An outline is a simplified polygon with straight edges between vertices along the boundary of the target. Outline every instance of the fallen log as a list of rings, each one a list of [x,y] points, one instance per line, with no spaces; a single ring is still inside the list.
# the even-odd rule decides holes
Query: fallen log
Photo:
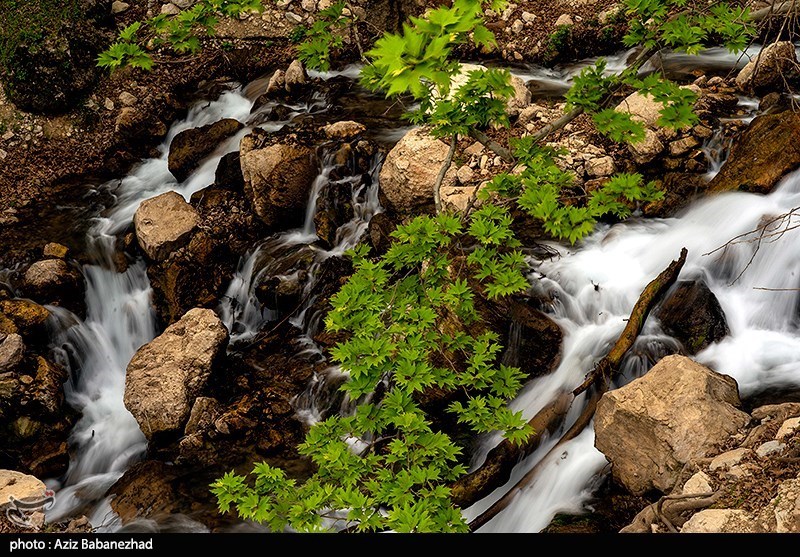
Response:
[[[537,429],[536,424],[544,423],[548,426],[547,431],[551,433],[559,427],[573,399],[593,387],[582,413],[576,421],[553,448],[551,453],[568,441],[575,438],[591,422],[599,400],[608,389],[612,378],[641,331],[651,310],[676,281],[686,260],[687,250],[683,247],[679,257],[646,286],[635,305],[625,328],[612,349],[597,365],[582,384],[570,393],[561,396],[537,414],[529,423],[537,433],[529,442],[521,446],[516,446],[505,440],[488,455],[485,462],[480,468],[457,481],[451,490],[454,503],[463,508],[472,504],[506,482],[515,465],[525,456],[531,453],[540,443],[543,429]],[[532,480],[538,471],[538,464],[522,478],[514,487],[469,525],[472,530],[478,529],[505,508]]]

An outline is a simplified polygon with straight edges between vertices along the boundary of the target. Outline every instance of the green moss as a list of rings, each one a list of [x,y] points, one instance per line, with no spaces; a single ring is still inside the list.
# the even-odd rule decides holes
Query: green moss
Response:
[[[572,32],[572,25],[561,25],[556,28],[556,30],[549,36],[546,47],[546,53],[551,57],[555,56],[567,48]]]

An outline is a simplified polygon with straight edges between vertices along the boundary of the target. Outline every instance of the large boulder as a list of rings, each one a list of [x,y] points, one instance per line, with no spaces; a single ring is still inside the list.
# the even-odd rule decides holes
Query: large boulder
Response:
[[[170,253],[188,243],[199,221],[196,210],[177,192],[168,192],[142,202],[134,215],[134,223],[137,239],[141,247],[150,259],[157,261],[165,260]]]
[[[745,94],[753,94],[760,95],[777,90],[783,90],[788,82],[797,76],[798,61],[794,45],[789,41],[780,41],[769,45],[753,58],[739,73],[736,78],[736,87]]]
[[[176,135],[171,144],[168,159],[168,168],[179,182],[186,180],[199,163],[214,151],[223,140],[235,134],[245,126],[238,121],[230,118],[220,120],[212,124],[196,128],[185,130]]]
[[[43,482],[34,476],[11,470],[0,469],[0,511],[8,516],[9,521],[4,524],[0,523],[0,532],[9,532],[5,528],[13,516],[19,522],[12,526],[13,530],[26,532],[37,531],[43,526],[45,517],[42,507],[36,507],[29,511],[21,509],[21,514],[6,514],[12,504],[12,497],[14,501],[32,502],[41,501],[46,495],[47,488]]]
[[[785,174],[796,169],[800,164],[800,113],[788,111],[782,113],[758,116],[735,142],[727,162],[709,184],[710,192],[734,191],[739,190],[760,193],[769,193]]]
[[[34,263],[29,267],[24,276],[24,287],[26,294],[40,302],[59,305],[75,310],[82,304],[84,292],[84,282],[83,277],[79,271],[62,259],[45,259]]]
[[[736,381],[731,377],[719,374],[683,356],[667,356],[661,360],[644,376],[619,389],[606,393],[598,403],[595,419],[596,447],[612,462],[612,475],[633,494],[642,495],[654,489],[666,493],[673,488],[685,464],[702,457],[719,448],[734,433],[749,422],[749,416],[736,408],[740,403]]]
[[[387,155],[380,173],[381,190],[393,210],[399,215],[410,216],[434,211],[433,187],[438,173],[447,156],[449,148],[445,143],[433,137],[422,128],[416,128],[405,135]],[[457,179],[457,165],[451,165],[442,182],[442,189],[455,187]]]
[[[729,333],[725,315],[716,297],[708,287],[703,279],[691,281],[683,281],[679,282],[672,294],[666,299],[656,313],[665,331],[679,340],[690,354],[695,354],[709,345],[722,339]]]
[[[648,127],[655,127],[656,123],[660,117],[660,112],[664,109],[664,104],[656,100],[650,95],[637,92],[631,94],[619,103],[615,109],[618,112],[629,114],[633,120],[641,122]]]
[[[150,439],[161,434],[182,431],[188,419],[192,405],[205,388],[217,359],[226,348],[228,337],[227,330],[212,309],[191,309],[179,320],[170,326],[158,337],[138,350],[127,367],[124,403],[137,421],[144,434]]]
[[[240,150],[240,160],[244,183],[244,192],[254,211],[268,227],[288,228],[301,224],[312,185],[318,174],[318,161],[315,151],[310,147],[299,145],[278,143],[261,148],[259,139],[254,133],[242,139]]]

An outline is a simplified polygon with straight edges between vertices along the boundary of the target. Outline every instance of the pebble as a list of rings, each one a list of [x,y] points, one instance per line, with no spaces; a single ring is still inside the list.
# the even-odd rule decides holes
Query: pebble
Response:
[[[316,4],[315,0],[302,0],[301,5],[302,9],[308,12],[313,12],[316,8]]]
[[[523,11],[521,15],[522,18],[524,22],[529,23],[533,23],[537,18],[537,16],[531,12]]]
[[[295,12],[286,12],[285,15],[286,19],[294,23],[298,23],[302,22],[303,18],[299,15],[294,13]]]
[[[4,150],[0,149],[0,160],[4,160],[7,157],[8,153]]]
[[[176,5],[171,3],[166,3],[161,8],[161,14],[170,15],[176,15],[180,13],[180,9]]]
[[[15,136],[15,133],[12,131],[10,130],[8,131],[2,135],[2,139],[6,141],[10,140],[11,139]]]
[[[119,0],[115,0],[112,4],[111,9],[111,14],[118,14],[123,12],[129,9],[129,4],[125,2]]]
[[[112,100],[108,98],[107,97],[104,101],[104,107],[108,110],[114,110],[114,104]]]
[[[128,107],[132,106],[138,102],[138,99],[132,94],[126,91],[123,91],[118,98],[122,105]]]
[[[564,13],[559,16],[555,23],[555,27],[566,26],[570,26],[574,24],[573,19],[568,14]]]

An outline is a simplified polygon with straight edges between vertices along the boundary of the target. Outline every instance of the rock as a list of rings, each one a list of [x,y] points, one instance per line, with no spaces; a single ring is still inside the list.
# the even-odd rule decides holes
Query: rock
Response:
[[[772,440],[762,444],[756,448],[756,453],[759,457],[763,458],[775,454],[780,454],[784,452],[786,445],[778,440]]]
[[[791,97],[775,91],[767,94],[761,99],[758,109],[760,114],[783,112],[792,109],[791,105],[792,101]]]
[[[800,533],[800,479],[784,480],[778,487],[778,492],[776,497],[771,501],[770,505],[774,510],[774,516],[776,520],[776,533]]]
[[[115,107],[114,103],[113,102],[110,98],[105,98],[103,104],[103,105],[106,110],[113,111]]]
[[[285,73],[284,79],[285,83],[285,87],[288,92],[292,93],[304,87],[307,83],[307,76],[305,68],[301,61],[296,59],[290,64]]]
[[[43,498],[47,489],[44,483],[36,477],[16,471],[0,469],[0,509],[4,511],[11,497],[19,501],[30,501],[39,500]],[[29,518],[32,524],[37,530],[42,527],[44,520],[44,513],[40,510],[34,512]]]
[[[150,139],[157,138],[156,139],[165,137],[168,131],[167,127],[160,119],[152,117],[132,107],[123,107],[120,111],[115,122],[115,132],[125,138],[132,141],[146,141]]]
[[[338,140],[352,139],[362,134],[366,131],[366,127],[362,124],[352,121],[340,121],[332,124],[329,124],[323,127],[323,132],[328,139],[340,139]]]
[[[190,415],[190,410],[196,399],[204,389],[213,370],[215,362],[227,345],[228,331],[212,310],[198,308],[189,311],[179,320],[171,325],[159,336],[138,350],[128,366],[125,386],[124,403],[139,424],[144,434],[151,440],[157,435],[182,431]]]
[[[669,144],[669,151],[671,156],[680,156],[685,154],[699,145],[699,143],[693,136],[688,136],[688,137],[674,141]]]
[[[50,315],[50,312],[42,306],[31,301],[22,299],[15,300],[0,300],[0,312],[12,322],[15,330],[9,332],[18,332],[24,338],[45,336],[46,332],[46,322]]]
[[[277,69],[271,76],[267,86],[265,94],[270,95],[275,95],[286,91],[286,84],[285,73],[282,69]]]
[[[138,243],[150,259],[156,261],[161,261],[167,258],[171,252],[187,244],[199,222],[199,217],[195,209],[177,192],[171,191],[142,202],[134,215],[134,224]]]
[[[195,433],[212,425],[222,410],[222,406],[216,399],[208,397],[198,397],[192,406],[188,421],[185,427],[184,433],[188,435]]]
[[[768,194],[785,174],[796,169],[800,164],[800,113],[787,111],[779,114],[762,115],[754,119],[751,124],[734,143],[728,160],[719,173],[708,185],[711,192],[733,191],[737,190]]]
[[[113,0],[111,7],[111,14],[118,14],[124,12],[130,8],[129,4],[120,0]]]
[[[529,377],[536,377],[546,375],[553,371],[560,363],[563,334],[559,326],[547,315],[525,304],[513,302],[507,315],[511,316],[512,324],[518,327],[519,337],[505,343],[509,349],[506,353],[504,363],[518,368]],[[510,335],[515,334],[512,328]]]
[[[788,419],[783,422],[776,435],[777,440],[781,441],[793,435],[798,428],[800,428],[800,417],[796,417]]]
[[[522,18],[525,23],[532,23],[537,19],[536,15],[532,13],[527,11],[523,11],[521,15]]]
[[[172,3],[176,5],[179,8],[183,10],[192,7],[196,2],[196,0],[172,0]]]
[[[274,144],[264,148],[256,148],[253,140],[249,140],[250,136],[243,138],[240,150],[240,160],[244,183],[244,192],[254,211],[269,228],[279,227],[284,229],[301,224],[311,187],[318,174],[318,163],[315,151],[307,146],[283,144]]]
[[[214,185],[238,192],[243,191],[244,184],[239,151],[225,154],[221,159],[215,172]]]
[[[464,165],[459,167],[457,171],[457,177],[460,184],[465,185],[471,184],[475,178],[475,173],[468,165]]]
[[[474,185],[471,186],[457,185],[441,187],[440,194],[443,206],[446,209],[461,214],[465,213],[476,192],[482,186]],[[480,202],[476,201],[474,206],[479,206]]]
[[[522,32],[524,28],[524,23],[521,19],[517,19],[512,23],[511,28],[513,33],[518,34]]]
[[[694,494],[709,493],[713,491],[711,484],[711,480],[705,472],[700,471],[691,476],[684,485],[682,491],[683,494]]]
[[[570,26],[574,24],[573,20],[569,14],[564,13],[559,16],[556,21],[555,24],[556,27],[565,26]]]
[[[587,160],[585,164],[585,169],[588,176],[592,178],[605,177],[613,175],[616,171],[616,167],[613,158],[609,156],[605,156],[603,157]]]
[[[391,234],[396,227],[396,223],[385,213],[377,213],[370,221],[368,227],[367,234],[369,241],[377,255],[381,255],[385,253],[390,246],[392,241]]]
[[[628,113],[632,119],[644,123],[646,127],[654,128],[661,115],[660,112],[664,109],[664,104],[655,100],[651,95],[636,92],[630,95],[620,102],[615,109],[617,112]]]
[[[681,533],[741,533],[759,531],[754,529],[754,517],[744,510],[734,509],[705,509],[695,514],[685,523],[681,529]]]
[[[381,189],[392,209],[399,215],[407,216],[433,212],[434,208],[433,187],[438,173],[446,158],[449,148],[445,143],[431,136],[423,128],[416,128],[406,134],[387,155],[380,173]],[[455,187],[457,168],[452,164],[442,183],[443,188]]]
[[[64,393],[63,384],[69,377],[67,370],[61,366],[53,363],[40,356],[36,356],[36,371],[32,389],[33,393],[33,402],[38,411],[49,417],[58,417],[63,411]]]
[[[753,452],[750,449],[741,447],[740,448],[725,452],[713,458],[708,468],[712,471],[729,469],[739,464],[747,456]]]
[[[645,164],[654,160],[664,149],[664,145],[659,139],[656,133],[652,130],[646,128],[644,140],[638,142],[629,144],[628,148],[631,153],[638,164]]]
[[[663,330],[681,342],[689,354],[695,354],[728,335],[729,331],[725,315],[715,295],[711,291],[704,280],[680,281],[657,310],[655,314],[661,322]]]
[[[0,334],[0,374],[9,372],[16,371],[22,362],[25,354],[25,345],[22,337],[18,334],[10,334],[8,335]]]
[[[126,91],[122,91],[118,97],[118,99],[123,107],[130,107],[136,104],[139,100],[134,95]]]
[[[49,243],[44,246],[43,251],[43,256],[46,258],[50,258],[65,259],[69,252],[69,248],[63,245],[56,243]]]
[[[623,387],[606,393],[599,401],[595,418],[596,446],[612,462],[612,475],[633,494],[640,495],[654,489],[667,493],[672,489],[686,463],[704,456],[720,446],[729,436],[748,423],[749,416],[735,407],[740,404],[736,382],[733,378],[719,374],[683,356],[667,356],[659,361],[647,374]]]
[[[181,10],[175,4],[171,3],[163,4],[159,13],[170,16],[178,15]]]
[[[197,128],[189,129],[179,133],[173,140],[170,146],[168,162],[169,169],[178,182],[186,180],[199,163],[216,149],[223,140],[233,135],[243,128],[243,124],[234,119],[223,119],[215,123]]]
[[[507,100],[507,111],[510,116],[516,116],[520,114],[522,110],[530,105],[532,98],[532,93],[528,88],[524,80],[516,76],[511,76],[510,83],[514,89],[514,94]]]
[[[751,60],[739,73],[736,78],[736,87],[745,94],[755,94],[760,95],[772,91],[785,89],[787,81],[791,81],[797,74],[798,61],[794,45],[788,41],[780,41],[769,45]]]
[[[43,303],[54,304],[77,310],[81,306],[84,296],[84,281],[81,273],[61,259],[47,259],[33,263],[27,270],[24,276],[24,289],[29,296]]]

